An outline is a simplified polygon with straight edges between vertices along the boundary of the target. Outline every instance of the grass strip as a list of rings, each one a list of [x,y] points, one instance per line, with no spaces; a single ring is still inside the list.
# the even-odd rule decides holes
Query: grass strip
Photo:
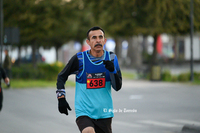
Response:
[[[122,75],[122,78],[125,79],[134,79],[135,78],[135,74],[133,72],[121,71]]]
[[[18,89],[21,88],[19,89],[28,88],[39,88],[43,87],[41,88],[51,87],[56,88],[56,82],[58,81],[54,81],[38,80],[26,80],[16,79],[12,79],[11,82],[11,86],[10,88],[16,89],[14,88]],[[65,85],[65,87],[73,87],[75,86],[75,82],[71,81],[67,81]],[[7,88],[7,86],[3,83],[2,82],[2,87],[5,88]]]

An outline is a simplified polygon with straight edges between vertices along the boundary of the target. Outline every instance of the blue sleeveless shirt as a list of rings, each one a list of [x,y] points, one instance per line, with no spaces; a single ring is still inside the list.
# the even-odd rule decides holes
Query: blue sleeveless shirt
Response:
[[[93,119],[109,118],[114,116],[113,111],[113,105],[111,93],[111,82],[109,74],[109,72],[105,67],[103,63],[103,61],[97,64],[93,63],[88,55],[87,51],[83,52],[76,53],[78,57],[83,59],[79,61],[79,67],[81,64],[82,68],[82,71],[79,71],[76,76],[76,82],[75,103],[75,107],[76,117],[83,116],[87,116]],[[104,51],[104,59],[102,60],[110,60],[110,55],[108,51]]]

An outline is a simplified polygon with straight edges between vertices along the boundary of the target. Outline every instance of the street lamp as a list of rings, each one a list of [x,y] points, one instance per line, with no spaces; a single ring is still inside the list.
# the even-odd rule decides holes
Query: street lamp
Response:
[[[194,29],[193,20],[193,0],[190,0],[190,35],[191,47],[190,45],[191,49],[190,48],[191,52],[189,53],[191,53],[190,66],[190,73],[191,77],[190,75],[190,81],[193,81],[193,33]]]
[[[1,66],[2,64],[2,54],[3,40],[3,0],[0,0],[0,58],[1,56],[0,60]]]

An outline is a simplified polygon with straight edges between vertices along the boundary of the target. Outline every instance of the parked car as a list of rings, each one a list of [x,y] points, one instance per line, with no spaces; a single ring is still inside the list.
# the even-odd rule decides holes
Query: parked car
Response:
[[[21,59],[20,63],[24,64],[27,63],[31,63],[33,59],[32,58],[32,54],[29,54],[23,57],[21,57]],[[36,53],[35,58],[37,63],[41,63],[45,62],[45,58],[39,53]],[[15,60],[14,64],[19,64],[19,58]]]

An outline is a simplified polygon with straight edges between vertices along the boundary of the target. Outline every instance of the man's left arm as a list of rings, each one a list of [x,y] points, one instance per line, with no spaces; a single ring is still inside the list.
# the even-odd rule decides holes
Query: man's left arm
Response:
[[[8,85],[10,81],[10,80],[7,76],[5,70],[2,68],[0,68],[2,70],[0,70],[2,74],[2,78],[4,79],[4,82]]]
[[[111,84],[113,88],[117,91],[121,89],[122,85],[122,79],[121,72],[118,62],[117,56],[114,54],[113,53],[114,57],[115,58],[111,58],[111,61],[104,61],[105,66],[110,72]]]

